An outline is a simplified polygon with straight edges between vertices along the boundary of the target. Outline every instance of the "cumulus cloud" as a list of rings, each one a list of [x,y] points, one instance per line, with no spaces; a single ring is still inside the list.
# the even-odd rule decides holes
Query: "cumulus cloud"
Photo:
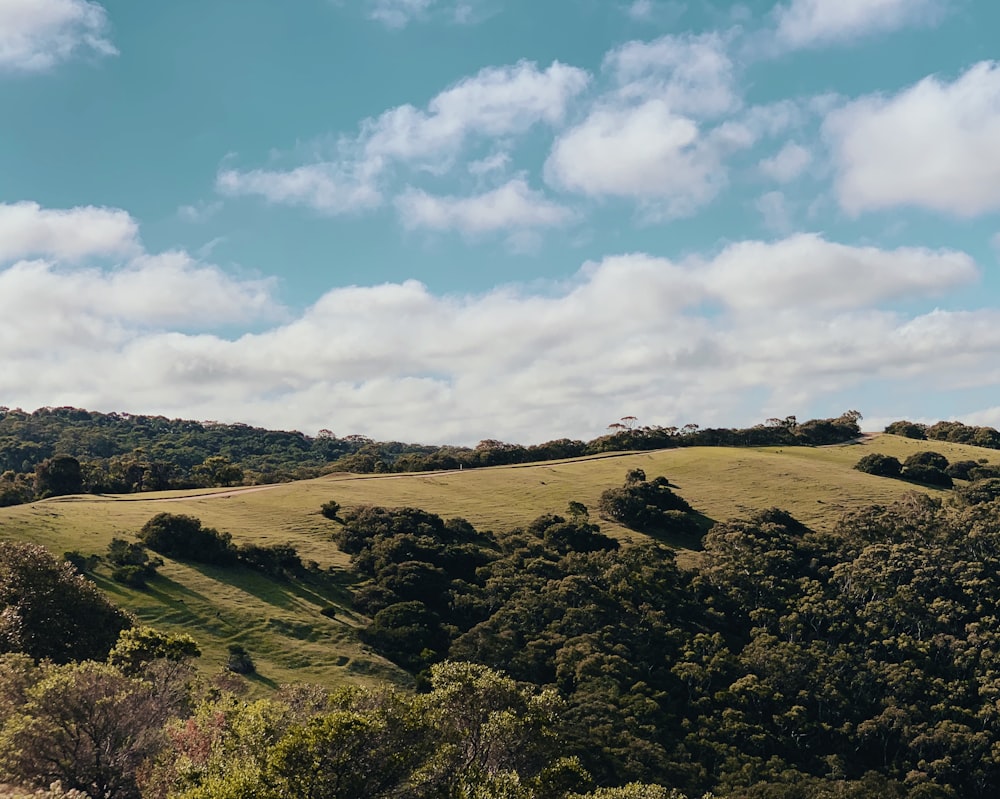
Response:
[[[0,71],[36,72],[47,70],[82,53],[104,56],[118,53],[108,37],[109,26],[105,9],[97,3],[86,0],[3,0],[0,4]]]
[[[138,250],[138,225],[127,212],[117,209],[83,206],[70,209],[45,209],[33,202],[20,202],[9,204],[0,203],[0,263],[33,256],[50,257],[72,261],[94,256],[124,254]]]
[[[334,288],[293,318],[266,322],[278,312],[269,283],[232,276],[183,254],[141,255],[115,270],[21,261],[0,271],[0,343],[5,355],[4,400],[24,407],[57,404],[251,422],[276,427],[368,433],[382,438],[471,443],[488,436],[528,442],[564,435],[593,436],[627,410],[649,423],[757,421],[763,413],[743,398],[770,392],[780,405],[844,390],[867,380],[899,375],[936,384],[962,359],[964,374],[981,373],[1000,347],[1000,314],[994,311],[905,313],[882,305],[935,296],[978,279],[977,267],[964,253],[907,248],[890,250],[846,246],[812,234],[768,242],[738,242],[711,256],[674,261],[638,252],[585,264],[571,280],[542,287],[514,285],[467,295],[436,295],[420,282]],[[249,324],[258,332],[222,336],[220,322]]]
[[[712,199],[726,181],[721,148],[703,136],[696,121],[675,114],[667,103],[661,100],[650,100],[636,107],[602,106],[592,111],[585,120],[558,137],[545,164],[545,179],[556,187],[594,197],[607,196],[634,198],[644,202],[654,215],[677,217],[689,215]]]
[[[335,159],[303,165],[290,170],[271,169],[241,170],[229,167],[220,171],[215,185],[220,192],[231,195],[259,195],[274,203],[306,206],[326,213],[337,214],[374,207],[381,203],[380,181],[395,163],[435,172],[448,170],[468,140],[474,137],[495,138],[522,134],[538,123],[554,125],[563,120],[570,100],[585,89],[590,79],[587,72],[555,62],[542,71],[536,64],[524,61],[511,66],[486,68],[437,94],[423,110],[412,105],[397,106],[363,122],[358,136],[339,140]]]
[[[410,189],[397,198],[396,206],[405,227],[412,229],[420,228],[439,231],[454,230],[467,234],[478,234],[500,230],[555,227],[566,224],[573,217],[570,210],[545,198],[542,193],[531,189],[525,178],[516,178],[495,189],[471,197],[435,196],[418,189]]]
[[[946,0],[793,0],[776,6],[773,14],[776,25],[775,36],[778,44],[784,48],[795,49],[845,42],[870,35],[887,32],[914,25],[931,24],[939,19],[946,9]]]
[[[931,76],[893,96],[872,95],[861,98],[829,113],[823,129],[832,146],[837,174],[837,190],[841,205],[851,213],[897,206],[916,206],[969,218],[1000,209],[1000,70],[997,62],[979,62],[951,83]]]
[[[411,105],[399,106],[363,123],[360,143],[366,159],[390,159],[433,166],[447,164],[470,136],[496,137],[520,134],[539,123],[556,124],[563,120],[570,101],[584,90],[590,81],[587,71],[555,62],[542,71],[534,62],[522,61],[510,66],[485,68],[473,76],[462,80],[435,96],[424,111]]]

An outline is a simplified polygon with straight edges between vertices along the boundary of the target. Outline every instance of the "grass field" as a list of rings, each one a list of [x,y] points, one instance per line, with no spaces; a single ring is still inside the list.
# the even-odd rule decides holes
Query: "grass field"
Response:
[[[58,556],[69,550],[101,554],[114,536],[131,539],[148,518],[162,511],[195,515],[204,523],[231,534],[235,543],[290,543],[305,561],[316,561],[331,577],[295,583],[275,581],[246,570],[205,567],[168,560],[147,591],[131,590],[98,576],[98,585],[142,620],[167,631],[189,631],[203,648],[202,667],[209,672],[223,666],[228,643],[243,643],[257,662],[259,687],[304,680],[328,685],[377,679],[405,680],[405,675],[359,643],[356,630],[365,620],[352,614],[346,601],[350,578],[347,558],[330,542],[334,524],[320,515],[319,506],[332,498],[347,507],[362,504],[420,507],[444,516],[463,516],[478,528],[504,532],[547,512],[563,512],[572,499],[595,509],[602,490],[621,485],[628,470],[641,467],[649,478],[666,475],[693,507],[716,522],[772,506],[784,508],[809,526],[829,529],[845,511],[868,504],[889,502],[914,489],[945,497],[949,492],[863,474],[851,468],[861,456],[876,451],[903,459],[920,450],[935,450],[952,461],[985,459],[1000,464],[1000,452],[973,447],[876,435],[856,444],[818,448],[696,448],[601,456],[579,460],[455,472],[364,476],[341,474],[264,488],[95,497],[91,496],[60,498],[0,510],[0,537],[42,543]],[[604,522],[603,530],[626,541],[642,539],[641,535]],[[319,613],[328,603],[339,607],[335,619]]]

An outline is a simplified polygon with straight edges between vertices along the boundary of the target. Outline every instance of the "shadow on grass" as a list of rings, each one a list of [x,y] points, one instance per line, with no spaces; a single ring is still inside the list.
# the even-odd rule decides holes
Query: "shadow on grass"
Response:
[[[279,684],[274,680],[264,676],[256,672],[250,674],[242,675],[247,681],[273,690],[278,688]]]
[[[317,615],[321,609],[334,605],[345,618],[355,618],[351,606],[350,593],[347,587],[358,579],[352,575],[347,579],[338,579],[331,576],[309,572],[293,577],[276,577],[241,566],[224,567],[186,562],[189,566],[208,578],[245,592],[274,607],[289,611],[301,612],[303,602],[314,607]]]
[[[686,514],[694,523],[698,530],[672,529],[668,527],[659,529],[652,528],[638,531],[643,533],[658,542],[674,549],[685,549],[700,552],[703,548],[703,539],[705,535],[715,524],[716,520],[700,512],[690,512]]]

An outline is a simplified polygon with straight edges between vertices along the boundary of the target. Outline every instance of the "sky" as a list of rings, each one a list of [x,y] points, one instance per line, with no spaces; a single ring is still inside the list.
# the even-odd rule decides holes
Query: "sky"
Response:
[[[625,415],[644,425],[750,426],[775,416],[826,417],[857,408],[872,431],[895,419],[1000,425],[1000,5],[996,0],[404,0],[100,0],[0,0],[0,406],[70,406],[416,442],[472,445],[484,437],[527,444],[565,437],[591,439]]]

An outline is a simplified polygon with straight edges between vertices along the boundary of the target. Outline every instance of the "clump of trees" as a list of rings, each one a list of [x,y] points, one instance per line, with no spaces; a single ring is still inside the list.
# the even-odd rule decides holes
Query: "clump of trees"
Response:
[[[604,490],[597,505],[603,517],[616,522],[630,529],[646,533],[697,536],[702,530],[689,503],[674,492],[668,479],[661,475],[648,482],[642,469],[634,469],[627,473],[624,487]]]
[[[150,549],[160,554],[177,559],[217,565],[230,565],[235,564],[237,557],[230,533],[221,533],[213,528],[203,526],[200,520],[193,516],[163,512],[157,514],[146,522],[138,533],[139,539]]]
[[[862,457],[855,465],[855,469],[872,475],[902,479],[917,483],[945,488],[950,488],[954,485],[953,476],[970,475],[976,465],[974,462],[971,467],[961,466],[954,470],[945,456],[933,451],[922,451],[909,456],[902,463],[895,457],[877,453],[872,453]]]

